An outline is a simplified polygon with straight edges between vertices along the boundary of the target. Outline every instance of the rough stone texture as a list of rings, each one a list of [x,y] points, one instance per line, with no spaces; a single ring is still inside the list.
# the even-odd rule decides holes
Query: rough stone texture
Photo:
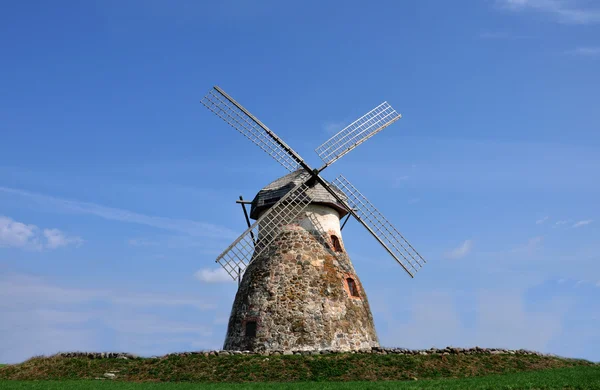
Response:
[[[308,229],[305,220],[284,227],[276,240],[259,258],[254,259],[245,272],[234,301],[224,346],[224,350],[247,350],[256,352],[289,351],[347,351],[378,347],[378,342],[371,313],[366,295],[349,258],[345,252],[334,252],[330,234],[337,233],[339,240],[339,219],[336,219],[338,228],[324,234]],[[351,297],[346,282],[346,278],[352,278],[358,287],[359,297]],[[245,335],[247,321],[256,321],[256,337]],[[330,209],[337,216],[337,211]]]

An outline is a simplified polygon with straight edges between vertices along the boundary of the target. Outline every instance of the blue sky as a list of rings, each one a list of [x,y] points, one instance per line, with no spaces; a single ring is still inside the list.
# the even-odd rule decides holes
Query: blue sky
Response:
[[[314,149],[340,129],[386,99],[404,117],[323,172],[329,180],[342,173],[365,194],[429,261],[412,280],[356,222],[348,222],[343,239],[369,297],[382,345],[415,348],[473,346],[524,348],[600,361],[600,234],[600,153],[598,106],[600,99],[600,5],[586,0],[395,1],[359,2],[149,1],[5,2],[0,18],[0,313],[0,362],[19,362],[33,355],[69,350],[124,351],[146,355],[221,347],[236,284],[225,281],[213,260],[246,226],[236,198],[241,194],[248,198],[286,171],[198,103],[212,85],[219,85],[268,125],[312,165],[319,165]]]

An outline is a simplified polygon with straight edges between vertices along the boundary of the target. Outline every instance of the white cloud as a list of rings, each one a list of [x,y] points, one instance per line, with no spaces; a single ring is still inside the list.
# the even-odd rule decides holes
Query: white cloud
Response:
[[[47,241],[46,247],[50,249],[55,249],[60,247],[67,246],[72,244],[76,246],[80,246],[84,241],[79,237],[70,237],[66,235],[58,229],[44,229],[43,234]]]
[[[0,192],[7,193],[27,198],[42,205],[52,209],[75,213],[92,215],[109,220],[140,224],[157,228],[185,233],[193,236],[215,238],[225,238],[230,239],[234,238],[238,235],[231,230],[220,226],[196,221],[144,215],[131,211],[103,206],[92,203],[82,202],[54,197],[6,187],[0,187]]]
[[[600,56],[600,47],[578,47],[578,48],[571,50],[566,51],[566,54],[570,54],[574,55],[592,57],[596,56]]]
[[[15,221],[7,216],[0,216],[0,247],[17,247],[21,248],[29,246],[36,235],[38,230],[37,226],[33,225],[27,225],[23,223]]]
[[[226,271],[222,268],[215,269],[202,269],[197,271],[194,275],[195,278],[203,282],[210,283],[219,283],[232,282],[233,280]]]
[[[457,259],[462,258],[466,256],[471,252],[473,245],[473,244],[472,240],[466,240],[458,247],[446,253],[446,257],[450,259]]]
[[[559,284],[563,284],[567,281],[569,286],[577,288],[583,285],[595,285],[591,281],[585,279],[581,279],[577,280],[572,279],[566,280],[568,279],[560,279],[557,281]],[[600,286],[600,280],[596,286]]]
[[[35,225],[22,223],[5,216],[0,216],[0,247],[14,247],[18,248],[39,250],[44,249],[55,249],[70,245],[80,246],[84,241],[79,237],[66,235],[65,233],[57,229],[44,229],[40,234],[40,229]]]
[[[536,221],[536,224],[542,224],[546,222],[549,218],[550,217],[546,216]]]
[[[554,225],[554,227],[558,227],[562,225],[566,224],[570,221],[564,220],[559,220],[561,221],[557,221]]]
[[[561,23],[572,24],[590,24],[600,22],[600,8],[595,8],[585,7],[582,2],[575,0],[497,0],[497,4],[506,9],[514,11],[534,11],[543,13],[551,16]]]
[[[577,222],[571,227],[576,228],[577,228],[591,224],[594,221],[590,220],[582,220]]]

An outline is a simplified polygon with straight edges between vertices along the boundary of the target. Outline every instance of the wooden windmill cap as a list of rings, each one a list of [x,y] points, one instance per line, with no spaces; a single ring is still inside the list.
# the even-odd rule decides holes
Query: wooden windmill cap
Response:
[[[253,219],[258,219],[261,213],[272,206],[287,193],[306,179],[305,172],[302,168],[288,174],[272,182],[259,191],[253,200],[251,205],[250,216]],[[322,185],[318,184],[311,188],[307,192],[311,199],[313,204],[320,204],[328,206],[336,210],[340,214],[340,218],[347,214],[347,212],[343,205],[338,202]],[[334,191],[343,199],[347,199],[346,195],[332,184],[329,184]]]

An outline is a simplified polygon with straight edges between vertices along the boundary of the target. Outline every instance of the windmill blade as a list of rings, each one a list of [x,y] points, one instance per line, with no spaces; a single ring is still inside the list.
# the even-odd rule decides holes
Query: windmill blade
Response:
[[[257,145],[274,159],[291,172],[296,170],[300,165],[304,166],[303,161],[298,154],[294,151],[272,131],[221,89],[215,85],[201,101],[202,104],[250,140]]]
[[[417,272],[426,262],[422,257],[390,222],[342,175],[341,175],[331,183],[344,192],[347,197],[347,202],[351,209],[352,215],[356,217],[375,237],[394,258],[405,270],[412,277],[414,272]]]
[[[329,139],[315,150],[325,164],[321,170],[328,166],[385,128],[401,118],[401,115],[394,110],[386,101],[355,121]]]
[[[246,268],[252,261],[260,256],[273,242],[280,232],[282,227],[296,221],[309,204],[311,200],[305,191],[309,188],[306,182],[310,176],[305,173],[305,181],[290,191],[268,210],[224,251],[216,260],[227,272],[234,280],[238,280],[244,272]],[[255,245],[254,239],[257,240]]]

